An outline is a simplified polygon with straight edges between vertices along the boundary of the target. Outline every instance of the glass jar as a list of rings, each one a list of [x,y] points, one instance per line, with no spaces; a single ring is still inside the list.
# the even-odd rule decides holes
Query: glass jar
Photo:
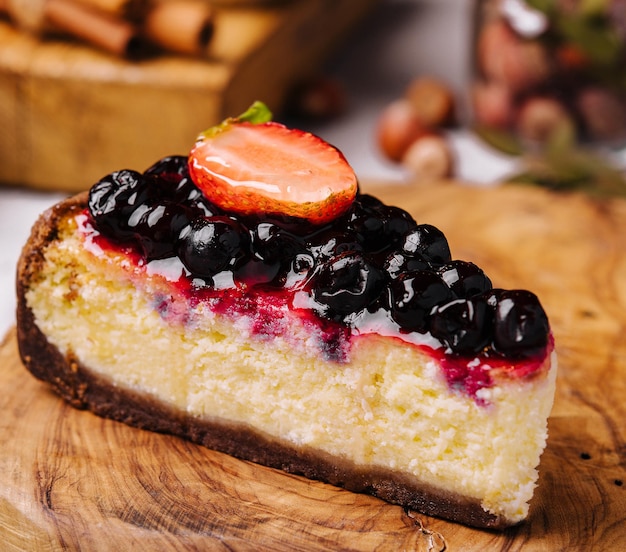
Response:
[[[567,137],[577,143],[623,148],[626,144],[626,0],[477,0],[473,58],[472,102],[474,122],[478,132],[484,136],[515,137],[516,143],[526,148],[540,148],[550,141]]]

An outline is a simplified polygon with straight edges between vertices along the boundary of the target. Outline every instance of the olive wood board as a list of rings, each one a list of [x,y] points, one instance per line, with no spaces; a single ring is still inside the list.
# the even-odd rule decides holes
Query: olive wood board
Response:
[[[417,514],[372,498],[238,460],[172,437],[134,429],[69,407],[23,369],[18,356],[14,331],[9,332],[0,345],[0,538],[3,550],[129,550],[139,546],[143,551],[242,550],[313,550],[614,551],[626,549],[626,252],[626,201],[593,201],[581,195],[556,195],[544,190],[515,185],[483,189],[450,183],[428,188],[405,186],[366,186],[388,202],[408,209],[418,221],[435,224],[447,234],[454,257],[472,261],[484,268],[496,287],[531,289],[538,294],[551,320],[560,362],[555,405],[549,422],[550,438],[540,466],[540,478],[527,522],[501,532],[479,530]]]

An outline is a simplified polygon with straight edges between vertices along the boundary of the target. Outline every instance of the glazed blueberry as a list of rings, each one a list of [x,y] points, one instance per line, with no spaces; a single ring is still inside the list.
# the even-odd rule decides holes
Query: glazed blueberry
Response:
[[[249,284],[270,283],[274,285],[284,285],[287,275],[293,268],[294,260],[298,254],[304,252],[304,246],[296,236],[272,222],[259,222],[250,232],[251,240],[250,244],[252,257],[250,261],[237,277]]]
[[[458,299],[436,307],[431,315],[430,328],[432,335],[441,341],[453,352],[463,355],[480,353],[491,343],[491,333],[492,311],[483,297],[472,297],[468,299]]]
[[[397,277],[390,285],[391,297],[391,317],[403,330],[423,332],[427,332],[431,313],[436,306],[444,304],[456,298],[453,292],[439,276],[433,272],[424,270],[418,270],[411,272],[406,272]]]
[[[409,254],[419,253],[431,263],[442,264],[449,262],[451,259],[451,255],[447,239],[441,230],[429,224],[420,224],[406,233],[402,239],[402,250]]]
[[[550,328],[547,316],[536,295],[526,290],[494,290],[493,292],[486,294],[487,303],[494,308],[494,327],[493,346],[495,351],[507,355],[513,355],[522,357],[531,356],[547,346]]]
[[[339,231],[331,228],[320,234],[307,238],[305,243],[315,258],[323,261],[348,251],[359,251],[363,252],[364,248],[354,233],[349,231]]]
[[[384,233],[385,225],[383,220],[376,211],[364,210],[358,210],[352,215],[349,228],[357,235],[360,243],[370,251],[375,251],[385,246],[386,242]]]
[[[467,298],[487,291],[493,288],[491,281],[479,267],[473,263],[459,260],[454,260],[437,268],[437,272],[455,293],[459,298]]]
[[[384,287],[385,281],[384,273],[368,261],[361,252],[348,251],[338,255],[326,262],[315,276],[312,283],[312,292],[314,300],[328,309],[329,316],[336,321],[341,321],[347,315],[361,311],[377,300]]]
[[[220,216],[213,217],[199,217],[192,221],[181,233],[177,249],[179,258],[188,270],[195,276],[202,278],[209,278],[223,271],[235,269],[244,263],[249,257],[249,235],[247,229],[240,223],[228,217]]]
[[[385,259],[383,265],[384,270],[387,272],[390,278],[394,279],[404,272],[419,270],[429,270],[431,265],[418,253],[412,254],[395,252],[388,255]]]
[[[359,193],[355,200],[351,209],[354,211],[374,211],[379,210],[385,207],[385,203],[378,198],[372,195]]]
[[[108,175],[95,184],[89,191],[88,202],[88,209],[96,225],[97,229],[109,237],[118,241],[125,241],[134,238],[134,231],[128,227],[128,219],[135,210],[149,199],[150,194],[143,175],[135,171],[129,170],[121,170]]]
[[[172,199],[203,211],[204,216],[210,216],[221,215],[222,213],[218,208],[206,199],[202,193],[195,185],[189,176],[188,167],[188,158],[185,156],[170,156],[162,159],[147,169],[144,173],[145,177],[153,178],[157,186],[161,187],[168,198]]]
[[[393,249],[407,231],[415,227],[416,223],[407,212],[399,208],[385,205],[370,196],[363,196],[354,204],[356,205],[348,217],[348,227],[354,231],[365,250],[371,253],[376,253]]]
[[[182,180],[189,177],[188,168],[188,158],[185,156],[168,156],[158,161],[144,171],[144,174],[157,176],[164,180],[171,182],[175,186]]]
[[[392,206],[388,206],[385,211],[386,221],[386,232],[392,245],[396,244],[410,231],[416,228],[417,224],[411,215],[406,211],[400,208]]]
[[[279,263],[285,259],[292,257],[300,247],[296,238],[290,233],[286,231],[276,224],[269,222],[261,222],[251,229],[250,233],[251,237],[251,246],[254,252],[255,257],[269,264],[275,263]]]
[[[176,253],[175,244],[181,232],[199,213],[188,207],[171,201],[164,201],[151,206],[142,205],[137,208],[129,218],[128,226],[135,231],[135,240],[138,244],[146,260],[159,259],[174,256]]]
[[[312,274],[316,263],[314,257],[309,253],[303,252],[305,253],[298,253],[291,262],[288,270],[281,281],[280,284],[285,287],[294,288],[300,287],[300,284],[305,282],[307,280],[308,276]]]

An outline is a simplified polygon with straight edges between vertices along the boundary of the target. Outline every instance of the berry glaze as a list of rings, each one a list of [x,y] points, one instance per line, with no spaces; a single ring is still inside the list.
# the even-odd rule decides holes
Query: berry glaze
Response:
[[[317,226],[301,219],[239,215],[223,212],[206,200],[189,177],[186,157],[176,156],[163,159],[143,173],[125,170],[109,174],[91,188],[87,209],[76,220],[86,248],[97,256],[119,256],[120,265],[138,287],[148,278],[154,283],[153,306],[167,322],[193,326],[195,311],[207,311],[229,317],[239,329],[262,341],[291,335],[294,325],[303,328],[320,355],[339,364],[349,362],[351,344],[370,333],[397,339],[419,348],[438,363],[450,387],[471,396],[479,405],[489,404],[489,389],[495,386],[494,376],[518,379],[529,378],[541,372],[553,347],[548,319],[536,296],[529,291],[494,289],[488,277],[473,263],[452,259],[446,238],[435,226],[416,223],[407,211],[386,205],[374,197],[359,193],[348,211],[331,222]]]

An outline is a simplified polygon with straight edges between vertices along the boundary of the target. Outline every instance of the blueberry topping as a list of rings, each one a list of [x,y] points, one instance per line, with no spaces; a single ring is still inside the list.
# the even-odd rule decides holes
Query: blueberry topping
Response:
[[[454,260],[437,268],[437,271],[448,285],[456,294],[458,297],[465,298],[485,292],[493,288],[491,281],[478,266],[470,262],[458,260]]]
[[[191,208],[168,200],[145,208],[138,207],[129,218],[129,228],[135,231],[135,238],[146,260],[161,259],[174,256],[176,252],[175,245],[182,231],[198,213]]]
[[[355,202],[348,215],[347,226],[357,235],[359,240],[368,252],[375,253],[393,249],[405,233],[417,225],[409,213],[396,207],[388,206],[371,196],[362,196],[360,201]]]
[[[146,175],[155,175],[162,179],[170,182],[176,185],[185,179],[189,180],[188,165],[187,157],[183,156],[168,156],[156,162],[143,173]]]
[[[449,302],[456,297],[440,276],[433,272],[422,270],[416,271],[403,273],[394,280],[391,285],[391,315],[394,321],[398,323],[404,330],[423,332],[427,332],[431,313],[436,306]]]
[[[391,279],[396,279],[401,273],[419,270],[429,270],[430,266],[426,259],[419,254],[420,253],[411,254],[399,252],[395,252],[388,255],[384,260],[383,267]]]
[[[89,191],[88,204],[89,211],[101,232],[122,242],[134,238],[135,232],[128,225],[128,217],[139,207],[144,207],[150,195],[149,188],[145,184],[143,175],[135,171],[127,170],[122,170],[110,174],[94,185]]]
[[[347,251],[360,251],[364,252],[365,249],[362,243],[354,233],[349,231],[339,231],[331,229],[307,238],[306,243],[308,248],[317,259],[326,260]]]
[[[297,237],[277,224],[270,222],[259,222],[250,232],[251,237],[250,250],[252,259],[238,274],[239,278],[248,284],[259,284],[264,283],[276,286],[283,286],[289,274],[293,269],[295,260],[299,254],[305,252],[304,246]],[[299,274],[303,271],[302,266],[295,272]]]
[[[153,178],[157,185],[163,189],[168,198],[202,210],[205,216],[211,216],[223,214],[216,206],[210,203],[192,181],[188,171],[188,159],[184,156],[171,156],[162,159],[147,169],[144,174],[147,178]]]
[[[531,356],[547,346],[549,331],[549,324],[547,316],[536,295],[529,291],[523,290],[499,290],[492,294],[490,303],[495,305],[494,332],[493,346],[495,351],[506,355],[525,356]]]
[[[131,170],[116,171],[104,177],[90,189],[87,208],[94,228],[111,241],[132,248],[147,261],[177,256],[194,279],[204,280],[206,286],[265,286],[272,289],[301,290],[309,295],[310,307],[323,318],[339,324],[345,330],[360,323],[369,312],[385,311],[403,333],[429,333],[443,344],[451,354],[466,357],[481,355],[526,358],[541,352],[548,344],[550,330],[547,317],[536,296],[528,291],[492,289],[492,283],[485,273],[473,263],[452,259],[448,242],[440,230],[430,224],[417,224],[410,214],[400,208],[388,206],[373,196],[359,193],[349,210],[335,220],[320,226],[292,217],[238,216],[224,212],[208,201],[190,178],[186,156],[171,156],[158,161],[142,174]]]
[[[402,239],[402,251],[411,254],[419,253],[425,258],[432,263],[439,264],[443,264],[451,261],[451,255],[447,239],[441,230],[429,224],[420,224],[405,234]]]
[[[243,225],[229,217],[221,216],[207,217],[200,217],[191,222],[181,233],[178,246],[178,254],[185,267],[193,274],[202,278],[210,278],[223,271],[236,269],[249,257],[249,234]]]
[[[312,284],[312,294],[316,302],[328,308],[328,313],[332,319],[339,321],[349,314],[357,313],[372,304],[379,296],[383,288],[385,281],[383,272],[368,261],[361,252],[347,251],[336,256],[324,264],[314,278]]]
[[[252,247],[256,257],[268,264],[278,263],[281,264],[289,264],[295,255],[304,248],[296,236],[280,227],[276,224],[268,222],[260,222],[256,227],[251,230],[252,242]]]
[[[486,301],[483,297],[472,297],[468,299],[458,299],[436,307],[432,314],[430,327],[432,335],[440,340],[453,352],[466,355],[479,353],[489,345],[491,340],[492,322],[491,310]]]

